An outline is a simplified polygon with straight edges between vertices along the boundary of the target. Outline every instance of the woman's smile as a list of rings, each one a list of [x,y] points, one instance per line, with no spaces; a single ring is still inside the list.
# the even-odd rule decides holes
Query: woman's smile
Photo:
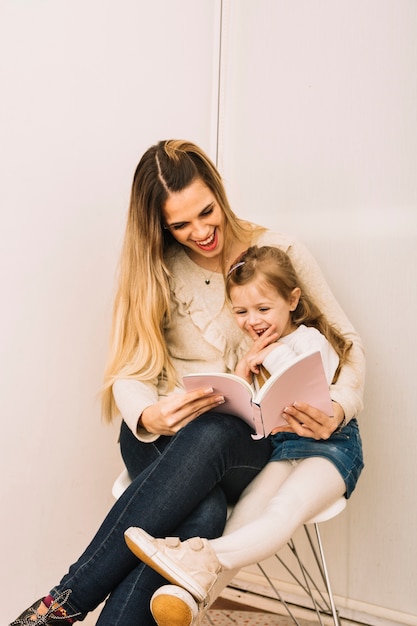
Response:
[[[194,243],[201,249],[207,251],[211,251],[215,249],[217,245],[218,241],[217,232],[217,228],[215,228],[211,235],[204,240],[193,240]]]

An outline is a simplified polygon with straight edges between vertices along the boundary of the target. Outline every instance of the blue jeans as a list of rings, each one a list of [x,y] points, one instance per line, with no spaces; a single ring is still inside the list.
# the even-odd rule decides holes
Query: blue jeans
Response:
[[[131,526],[139,526],[155,536],[179,535],[183,540],[192,536],[217,537],[221,535],[225,526],[227,502],[235,502],[240,494],[267,462],[271,453],[270,439],[253,441],[249,427],[238,418],[212,412],[203,415],[183,428],[174,437],[161,437],[154,443],[140,443],[123,423],[120,440],[122,455],[133,481],[111,509],[89,546],[51,593],[54,597],[70,588],[71,594],[65,607],[70,614],[79,613],[79,620],[108,598],[97,623],[101,626],[153,626],[154,622],[149,610],[149,601],[152,594],[165,580],[138,560],[127,547],[124,540],[124,530]]]
[[[273,450],[271,460],[276,461],[298,459],[317,456],[326,458],[335,465],[345,482],[346,488],[345,496],[347,500],[352,494],[364,465],[362,447],[362,443],[357,420],[353,418],[342,430],[334,433],[326,440],[316,440],[312,438],[301,437],[293,433],[278,433],[271,436]]]

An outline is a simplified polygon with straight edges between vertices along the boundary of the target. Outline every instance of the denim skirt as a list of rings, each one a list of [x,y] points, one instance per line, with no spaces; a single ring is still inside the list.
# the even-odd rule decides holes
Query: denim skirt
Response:
[[[271,461],[292,460],[316,456],[326,458],[335,464],[346,485],[345,497],[349,498],[355,487],[360,474],[364,466],[361,440],[357,420],[353,419],[339,432],[333,433],[328,440],[316,440],[312,438],[301,437],[293,433],[277,433],[271,436],[272,450]]]

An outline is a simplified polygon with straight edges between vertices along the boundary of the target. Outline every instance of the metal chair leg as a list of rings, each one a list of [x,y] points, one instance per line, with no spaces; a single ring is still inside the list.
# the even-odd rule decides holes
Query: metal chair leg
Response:
[[[314,541],[307,524],[303,526],[319,573],[316,575],[317,581],[305,565],[292,538],[287,545],[298,567],[299,573],[295,572],[294,565],[289,565],[279,553],[275,555],[276,558],[306,595],[310,600],[312,604],[312,608],[316,613],[319,625],[324,626],[323,619],[324,615],[332,617],[334,626],[341,626],[339,614],[335,604],[332,590],[322,541],[318,523],[313,523],[316,537],[316,542]],[[272,580],[263,566],[258,563],[258,567],[267,581],[274,594],[281,603],[296,626],[301,626],[289,604],[285,599]],[[322,584],[318,583],[321,579]],[[324,584],[324,590],[321,588]]]
[[[323,569],[320,568],[322,576],[326,586],[332,613],[333,619],[335,626],[341,626],[340,619],[338,612],[336,608],[333,595],[326,561],[323,546],[319,529],[319,524],[315,523],[314,526],[316,533],[317,541],[320,553],[321,561]]]

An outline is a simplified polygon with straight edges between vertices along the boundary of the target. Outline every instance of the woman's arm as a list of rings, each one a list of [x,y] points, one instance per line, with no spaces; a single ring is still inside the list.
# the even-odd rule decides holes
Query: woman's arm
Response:
[[[115,401],[118,409],[123,419],[136,437],[143,442],[151,442],[156,440],[159,436],[158,434],[150,433],[143,428],[140,421],[143,411],[149,406],[158,402],[158,394],[156,386],[151,383],[147,383],[134,379],[119,379],[114,382],[112,389]]]
[[[190,422],[206,411],[213,409],[224,402],[223,396],[213,395],[213,388],[202,389],[187,393],[183,392],[175,393],[159,398],[155,386],[135,379],[119,379],[113,385],[113,391],[116,403],[123,419],[138,439],[144,442],[153,442],[161,435],[173,435]]]
[[[365,375],[365,358],[363,345],[360,337],[338,303],[322,274],[321,270],[311,253],[299,242],[294,242],[289,248],[288,253],[302,282],[302,287],[314,301],[327,318],[329,322],[337,328],[352,345],[347,361],[341,369],[338,381],[330,387],[332,400],[342,407],[346,422],[359,414],[363,407],[363,398]]]

